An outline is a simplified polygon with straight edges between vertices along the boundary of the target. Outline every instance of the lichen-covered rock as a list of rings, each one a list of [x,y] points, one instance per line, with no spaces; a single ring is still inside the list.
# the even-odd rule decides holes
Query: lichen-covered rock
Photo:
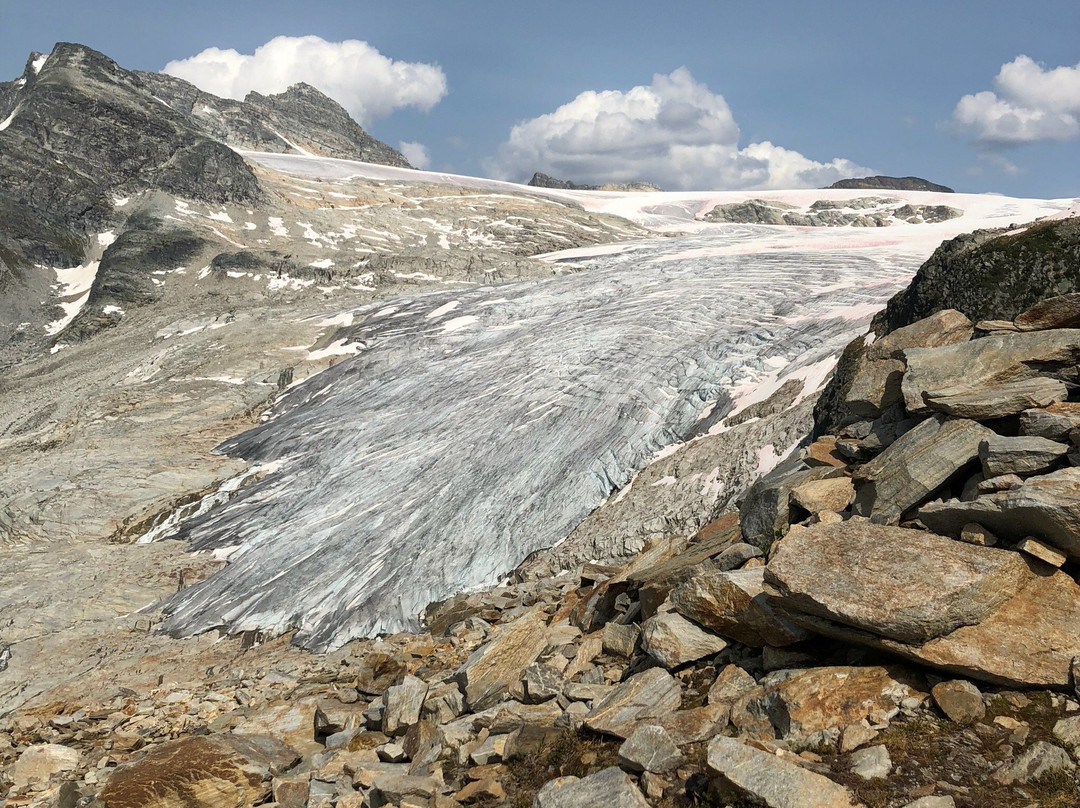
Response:
[[[597,704],[585,718],[585,724],[591,730],[624,738],[629,737],[637,725],[651,718],[660,718],[681,706],[682,690],[680,682],[663,668],[652,668],[636,675],[623,682],[617,689]]]

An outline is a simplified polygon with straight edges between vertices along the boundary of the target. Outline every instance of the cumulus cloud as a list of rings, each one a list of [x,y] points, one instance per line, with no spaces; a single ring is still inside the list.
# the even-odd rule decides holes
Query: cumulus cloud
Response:
[[[426,146],[419,142],[405,141],[400,141],[398,149],[411,165],[418,169],[427,169],[430,165],[430,155]]]
[[[969,137],[978,144],[992,148],[1011,146],[1041,140],[1067,140],[1080,136],[1080,64],[1048,69],[1024,54],[1003,65],[994,80],[995,91],[989,90],[963,96],[953,111],[951,123],[956,131]]]
[[[311,84],[344,106],[362,126],[388,115],[396,109],[410,106],[426,111],[447,94],[446,77],[438,65],[392,60],[364,41],[352,40],[329,42],[317,36],[279,36],[256,48],[253,54],[242,54],[233,49],[209,48],[187,59],[170,61],[161,72],[187,80],[209,93],[240,100],[251,90],[264,94],[277,93],[300,81]]]
[[[498,176],[521,180],[535,171],[585,184],[647,180],[669,189],[759,189],[825,186],[841,178],[874,173],[870,170],[840,157],[824,164],[766,141],[739,148],[739,128],[724,98],[696,80],[684,66],[667,75],[656,74],[649,86],[636,86],[627,91],[587,91],[548,114],[517,124],[487,168]]]

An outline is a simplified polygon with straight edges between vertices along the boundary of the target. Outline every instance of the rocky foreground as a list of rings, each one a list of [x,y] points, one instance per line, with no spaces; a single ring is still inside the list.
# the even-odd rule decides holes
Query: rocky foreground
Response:
[[[952,308],[850,345],[818,412],[818,438],[754,484],[735,513],[724,515],[689,537],[665,536],[620,566],[595,564],[430,605],[426,632],[357,641],[328,656],[309,655],[254,633],[220,641],[208,635],[178,655],[163,650],[108,678],[88,674],[0,718],[1,792],[10,806],[107,806],[111,808],[252,806],[597,806],[764,805],[773,808],[1000,806],[1076,806],[1080,741],[1080,584],[1080,402],[1073,402],[1080,348],[1080,294],[1045,299],[1012,319],[973,321]]]

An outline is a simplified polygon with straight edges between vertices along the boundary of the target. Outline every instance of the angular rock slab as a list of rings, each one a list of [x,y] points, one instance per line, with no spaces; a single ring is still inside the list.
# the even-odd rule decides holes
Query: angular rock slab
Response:
[[[632,779],[617,767],[612,767],[580,779],[573,777],[563,777],[550,781],[541,788],[534,799],[533,808],[589,808],[603,806],[607,808],[648,808],[649,804]]]
[[[788,528],[789,503],[792,490],[807,482],[842,475],[842,469],[826,466],[810,466],[796,457],[782,462],[769,473],[755,481],[745,495],[740,506],[739,519],[745,541],[760,548],[767,549],[775,538]]]
[[[1080,330],[1062,329],[1050,331],[993,334],[978,340],[930,349],[914,348],[904,351],[907,367],[902,383],[905,408],[912,416],[930,411],[923,394],[934,395],[1042,375],[1056,375],[1074,373],[1080,354]]]
[[[902,358],[905,350],[912,348],[932,348],[968,342],[973,334],[973,324],[963,313],[954,309],[945,309],[907,326],[898,329],[873,342],[868,349],[868,356],[873,359]]]
[[[111,808],[226,808],[244,808],[265,802],[270,795],[271,775],[290,767],[300,756],[290,747],[270,737],[226,734],[205,736],[192,736],[158,746],[141,758],[116,768],[99,796],[100,801]]]
[[[1028,331],[1063,328],[1074,328],[1080,325],[1080,292],[1052,297],[1041,301],[1026,311],[1016,316],[1013,322],[1020,331]]]
[[[1067,442],[1070,430],[1080,426],[1080,403],[1063,401],[1044,408],[1026,410],[1020,413],[1020,434],[1027,436],[1040,437],[1055,441]]]
[[[748,796],[770,808],[851,808],[854,801],[847,789],[823,776],[810,771],[767,752],[743,744],[731,738],[718,736],[709,743],[707,761],[711,790],[722,798],[741,797]]]
[[[764,589],[764,567],[724,572],[705,572],[695,576],[671,593],[671,601],[678,613],[717,633],[754,647],[791,645],[808,637],[805,631],[776,613],[768,602]]]
[[[979,449],[979,457],[982,464],[984,475],[989,478],[1010,474],[1025,475],[1035,474],[1046,471],[1061,460],[1071,450],[1071,446],[1039,437],[1009,437],[994,435],[980,442]]]
[[[778,593],[778,603],[793,621],[819,634],[885,651],[965,677],[1011,686],[1070,689],[1072,660],[1080,655],[1080,585],[1064,572],[1047,573],[1047,566],[1013,552],[965,544],[921,531],[847,524],[800,531],[784,540],[766,572],[766,583]],[[846,532],[825,534],[838,528],[867,530],[863,541]],[[803,540],[800,547],[793,542],[784,558],[784,541]],[[925,640],[919,638],[933,632],[941,634]],[[807,567],[792,575],[792,567]],[[1016,561],[1025,568],[1017,574]]]
[[[537,659],[547,645],[547,628],[545,620],[541,614],[533,613],[524,616],[504,628],[494,639],[478,648],[453,675],[463,693],[468,708],[475,713],[493,706],[499,702],[512,684],[519,682],[525,669]]]
[[[634,676],[624,682],[612,693],[599,702],[585,718],[585,725],[591,730],[624,738],[629,737],[638,725],[649,719],[660,719],[679,708],[682,700],[682,690],[680,682],[664,669],[652,668]]]
[[[35,783],[46,783],[55,775],[63,772],[75,770],[78,766],[81,754],[75,749],[58,744],[40,744],[28,747],[20,755],[11,770],[12,787],[16,791]]]
[[[1007,417],[1032,408],[1040,408],[1064,401],[1068,395],[1068,388],[1060,380],[1041,377],[1021,379],[994,385],[928,394],[924,398],[930,409],[950,415],[982,421]]]
[[[853,477],[857,489],[852,511],[880,524],[897,523],[902,514],[923,502],[962,468],[977,457],[981,440],[993,437],[993,432],[973,421],[962,419],[949,420],[937,415],[922,422],[899,438],[878,456],[858,469]]]
[[[977,522],[1003,538],[1018,541],[1030,535],[1045,541],[1061,550],[1072,560],[1080,560],[1080,468],[1068,468],[1056,472],[1031,478],[1005,492],[980,497],[970,502],[951,501],[928,504],[919,510],[918,517],[932,530],[954,536],[966,522]]]
[[[724,639],[702,628],[676,612],[664,612],[655,615],[647,620],[642,626],[642,645],[647,654],[666,668],[671,669],[718,653],[726,648],[728,644]]]
[[[925,532],[853,522],[829,525],[817,525],[788,534],[779,544],[764,573],[764,582],[776,595],[775,601],[788,615],[810,614],[902,642],[919,643],[980,622],[992,615],[1033,576],[1019,555],[1003,550],[970,545]]]
[[[879,666],[856,667],[835,666],[829,667],[778,671],[767,675],[760,681],[765,694],[755,701],[768,716],[779,736],[786,739],[805,739],[818,732],[840,728],[867,719],[872,724],[884,723],[905,702],[912,704],[923,701],[927,696],[910,673],[898,667],[892,670]]]
[[[644,725],[637,728],[633,733],[620,747],[618,753],[619,764],[628,771],[638,773],[646,771],[659,774],[663,774],[673,770],[683,763],[683,756],[672,739],[663,728],[652,725]]]

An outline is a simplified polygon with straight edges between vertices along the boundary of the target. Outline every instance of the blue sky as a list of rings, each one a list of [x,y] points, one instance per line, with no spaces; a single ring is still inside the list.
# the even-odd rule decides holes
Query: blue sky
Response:
[[[648,3],[600,0],[569,2],[348,2],[296,3],[235,1],[165,3],[143,0],[0,2],[0,78],[19,76],[29,50],[48,51],[56,40],[77,41],[103,51],[125,67],[156,71],[213,47],[250,55],[276,37],[319,36],[326,44],[298,50],[293,40],[281,40],[259,60],[247,60],[231,87],[247,80],[269,82],[314,55],[344,105],[370,118],[363,123],[376,136],[396,146],[403,142],[432,168],[523,179],[539,168],[579,181],[648,179],[667,187],[758,187],[823,182],[835,174],[866,168],[892,175],[917,175],[967,191],[993,191],[1022,196],[1072,197],[1080,194],[1080,2],[903,2]],[[209,82],[215,78],[205,58],[185,68]],[[368,52],[340,48],[344,39],[367,42]]]

